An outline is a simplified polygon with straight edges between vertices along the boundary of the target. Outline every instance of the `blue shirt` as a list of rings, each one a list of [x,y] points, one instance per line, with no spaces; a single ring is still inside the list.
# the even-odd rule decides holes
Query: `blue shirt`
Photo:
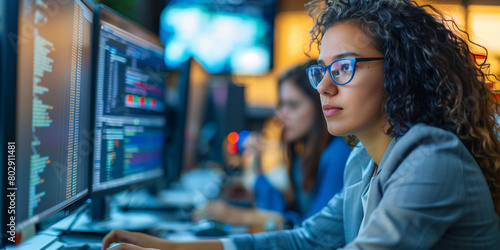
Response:
[[[300,158],[295,158],[292,167],[292,179],[294,182],[296,197],[296,205],[299,209],[299,211],[289,209],[281,192],[276,189],[267,179],[264,175],[259,175],[256,180],[254,188],[256,206],[262,209],[276,211],[284,214],[284,219],[291,222],[295,225],[299,224],[305,219],[313,215],[322,209],[334,195],[340,191],[343,185],[343,175],[345,164],[350,153],[351,149],[341,137],[333,137],[331,141],[322,154],[319,163],[317,175],[315,184],[312,190],[308,192],[302,189],[302,178],[300,165]]]
[[[297,213],[301,215],[306,214],[309,210],[311,205],[314,198],[312,194],[315,190],[307,191],[303,189],[304,176],[302,172],[301,163],[301,157],[297,156],[292,165],[292,179],[294,190],[295,197],[294,201],[294,205]],[[332,198],[333,196],[335,194],[332,194]],[[316,185],[316,187],[318,186],[320,185]],[[337,192],[339,191],[341,190],[337,190]]]

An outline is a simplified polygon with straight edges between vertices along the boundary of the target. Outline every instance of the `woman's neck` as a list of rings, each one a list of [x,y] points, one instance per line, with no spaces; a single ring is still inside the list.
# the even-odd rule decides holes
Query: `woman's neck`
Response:
[[[385,124],[381,126],[374,126],[355,135],[361,142],[367,151],[370,156],[377,165],[379,165],[386,150],[388,146],[392,139],[393,138],[385,133],[388,128],[388,124]]]

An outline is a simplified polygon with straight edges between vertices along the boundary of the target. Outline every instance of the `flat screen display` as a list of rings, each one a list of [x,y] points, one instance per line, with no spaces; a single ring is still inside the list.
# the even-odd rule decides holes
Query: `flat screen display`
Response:
[[[165,45],[165,61],[168,67],[176,67],[193,56],[210,74],[263,75],[272,68],[272,49],[274,36],[273,32],[275,9],[275,1],[228,1],[224,3],[197,0],[193,1],[171,1],[164,10],[160,18],[160,39]]]

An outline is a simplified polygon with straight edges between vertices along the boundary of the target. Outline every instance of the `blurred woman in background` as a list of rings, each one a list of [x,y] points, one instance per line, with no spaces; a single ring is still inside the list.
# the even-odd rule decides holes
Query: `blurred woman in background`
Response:
[[[216,201],[210,202],[194,213],[194,219],[214,219],[235,225],[250,225],[258,229],[271,230],[287,228],[300,224],[304,219],[314,214],[324,207],[331,198],[342,189],[343,181],[343,172],[350,148],[342,137],[331,136],[328,132],[323,115],[318,92],[311,88],[306,72],[306,68],[316,63],[316,61],[309,61],[303,64],[293,67],[283,74],[279,80],[279,104],[276,114],[282,125],[282,134],[281,138],[287,174],[284,185],[273,180],[279,179],[279,170],[271,173],[276,176],[262,173],[260,161],[264,147],[261,136],[251,135],[245,144],[246,152],[252,154],[253,162],[247,169],[256,177],[252,178],[255,208],[243,208],[230,205],[223,201]]]

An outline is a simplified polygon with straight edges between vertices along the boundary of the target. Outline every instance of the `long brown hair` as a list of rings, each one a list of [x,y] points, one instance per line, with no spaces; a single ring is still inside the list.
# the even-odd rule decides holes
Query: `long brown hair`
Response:
[[[332,137],[328,132],[325,120],[322,114],[321,102],[317,91],[311,87],[306,72],[306,68],[317,63],[315,60],[311,60],[301,65],[295,66],[287,71],[279,78],[278,87],[281,88],[283,82],[287,81],[291,82],[303,92],[314,104],[315,119],[312,127],[307,135],[299,141],[289,142],[282,140],[284,145],[283,148],[286,161],[288,168],[289,178],[291,181],[291,173],[293,161],[296,156],[300,154],[301,160],[301,164],[300,164],[303,175],[303,184],[302,188],[307,191],[312,190],[316,181],[320,158],[322,153],[327,146]]]

